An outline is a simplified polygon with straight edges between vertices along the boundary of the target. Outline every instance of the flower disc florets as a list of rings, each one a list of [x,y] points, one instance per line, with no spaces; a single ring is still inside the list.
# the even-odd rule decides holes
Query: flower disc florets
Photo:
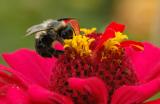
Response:
[[[113,92],[118,88],[124,85],[133,85],[137,84],[137,78],[134,72],[131,64],[130,61],[125,53],[125,47],[131,46],[135,49],[140,50],[144,49],[140,42],[129,41],[127,36],[122,33],[123,29],[124,31],[124,26],[113,22],[106,29],[104,33],[97,33],[95,29],[81,29],[81,34],[75,34],[72,39],[65,40],[65,52],[57,61],[55,68],[54,68],[52,77],[51,82],[52,82],[51,87],[54,91],[68,96],[71,100],[72,99],[75,104],[97,104],[97,100],[94,95],[93,95],[89,92],[80,91],[75,89],[71,89],[69,84],[68,79],[73,77],[80,78],[85,78],[96,77],[100,79],[104,82],[105,86],[108,90],[108,100],[108,104],[110,103]]]

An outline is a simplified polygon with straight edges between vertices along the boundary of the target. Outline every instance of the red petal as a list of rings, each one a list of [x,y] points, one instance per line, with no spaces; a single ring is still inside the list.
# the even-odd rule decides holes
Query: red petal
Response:
[[[160,99],[155,100],[151,101],[144,103],[145,104],[160,104]]]
[[[105,32],[109,29],[111,29],[115,32],[123,32],[125,28],[125,25],[116,23],[117,22],[112,22],[106,27]]]
[[[126,53],[128,54],[128,58],[129,57],[134,68],[136,74],[139,80],[143,82],[144,81],[149,81],[159,76],[160,74],[160,48],[156,47],[149,43],[145,43],[147,42],[143,43],[144,47],[144,51],[140,52],[138,52],[130,48],[126,48]]]
[[[98,78],[94,77],[90,77],[92,78],[83,79],[79,78],[71,78],[67,81],[69,81],[69,84],[71,88],[81,92],[85,92],[90,94],[93,98],[91,99],[94,99],[96,103],[97,104],[107,104],[107,90],[104,83],[103,82],[103,81]]]
[[[130,46],[134,49],[138,51],[140,51],[144,50],[144,47],[142,43],[140,42],[133,41],[131,40],[126,40],[128,41],[124,41],[120,43],[120,46],[123,47],[129,47]]]
[[[15,86],[11,87],[8,89],[6,97],[7,97],[7,102],[8,100],[9,104],[31,104],[29,101],[29,99],[26,93],[21,89],[17,87],[13,87]]]
[[[156,65],[155,65],[151,71],[148,76],[147,75],[145,80],[148,81],[152,80],[156,78],[159,78],[160,76],[160,62]]]
[[[105,42],[109,39],[115,37],[115,32],[111,29],[107,29],[104,34],[103,34],[99,40],[96,41],[98,41],[97,44],[96,48],[94,49],[97,50],[99,49],[103,46],[104,42]]]
[[[55,43],[53,47],[57,50],[64,50],[64,49],[63,45],[59,42],[56,43],[56,45]]]
[[[155,94],[160,90],[160,80],[158,79],[156,79],[148,83],[140,85],[134,86],[124,86],[120,88],[115,91],[112,97],[112,104],[139,104],[143,103],[146,100],[151,97]]]
[[[11,84],[19,86],[24,88],[28,88],[27,87],[29,83],[27,82],[25,77],[19,73],[14,70],[10,68],[8,68],[2,65],[0,65],[0,86],[9,85],[7,84],[11,85]]]
[[[3,54],[3,57],[10,66],[17,71],[21,73],[27,78],[31,81],[30,82],[39,84],[45,87],[48,87],[51,73],[55,63],[55,58],[43,58],[36,53],[36,52],[26,49],[21,49],[13,53],[7,53]]]
[[[37,104],[73,104],[70,99],[68,99],[65,97],[56,93],[50,92],[50,91],[43,88],[39,86],[35,85],[31,85],[29,88],[28,93],[29,91],[29,96],[30,96],[32,101]]]
[[[115,32],[123,32],[125,28],[125,26],[121,24],[115,23],[117,22],[113,22],[109,24],[106,28],[103,34],[99,40],[96,41],[98,41],[97,44],[96,48],[94,49],[97,50],[99,49],[103,46],[104,42],[105,42],[109,39],[115,37]]]

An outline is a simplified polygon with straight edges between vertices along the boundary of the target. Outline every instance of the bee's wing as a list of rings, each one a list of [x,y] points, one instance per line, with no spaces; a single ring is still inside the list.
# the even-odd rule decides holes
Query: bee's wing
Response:
[[[52,27],[53,25],[54,24],[58,21],[55,20],[49,19],[40,24],[32,26],[31,27],[27,29],[27,32],[26,36],[28,36],[40,31],[44,31],[50,28],[49,25]]]
[[[31,27],[27,29],[27,33],[26,36],[28,36],[40,31],[43,31],[47,29],[47,25],[46,27],[43,23],[41,24],[40,24],[32,26]]]

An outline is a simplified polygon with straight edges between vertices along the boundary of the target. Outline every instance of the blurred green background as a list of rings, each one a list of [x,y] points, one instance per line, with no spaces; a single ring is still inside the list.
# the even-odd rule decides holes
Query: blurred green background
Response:
[[[26,47],[34,49],[34,37],[25,37],[26,31],[27,28],[35,24],[41,23],[43,21],[49,19],[56,19],[64,17],[73,17],[78,19],[82,27],[96,27],[100,28],[104,26],[110,20],[111,16],[112,7],[112,3],[111,1],[103,0],[40,0],[36,1],[30,0],[0,0],[0,53],[6,52],[10,52],[23,47]]]
[[[158,27],[157,22],[160,19],[156,19],[158,13],[154,13],[158,10],[157,4],[158,0],[120,0],[122,1],[114,0],[40,0],[36,1],[30,0],[0,0],[0,53],[7,52],[11,52],[21,48],[27,47],[28,48],[34,49],[34,36],[29,37],[25,37],[26,29],[32,25],[40,23],[45,20],[50,19],[56,19],[64,17],[73,17],[78,19],[81,27],[97,27],[98,31],[102,30],[109,21],[115,21],[126,24],[127,28],[127,34],[128,32],[131,39],[142,40],[147,40],[152,41],[158,44],[157,35],[158,32],[157,27]],[[4,63],[1,57],[0,59],[0,63]],[[153,33],[155,35],[149,35]]]
[[[43,21],[49,19],[56,19],[64,17],[72,17],[77,18],[79,22],[81,27],[86,27],[88,28],[93,27],[97,27],[98,31],[102,31],[104,29],[105,25],[109,23],[109,21],[116,21],[125,24],[127,27],[127,31],[125,32],[129,34],[130,39],[133,39],[143,41],[147,40],[154,43],[159,46],[160,42],[160,4],[160,0],[36,0],[0,0],[0,54],[4,52],[11,52],[21,48],[27,47],[28,48],[34,49],[34,36],[29,37],[25,37],[26,31],[27,28],[35,24],[41,23]],[[0,63],[5,64],[1,57],[0,59]]]

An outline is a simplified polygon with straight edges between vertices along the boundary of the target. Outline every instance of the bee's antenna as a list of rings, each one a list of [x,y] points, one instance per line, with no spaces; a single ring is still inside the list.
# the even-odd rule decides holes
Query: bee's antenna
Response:
[[[75,19],[77,18],[65,17],[63,18],[61,18],[56,21],[68,20]]]

